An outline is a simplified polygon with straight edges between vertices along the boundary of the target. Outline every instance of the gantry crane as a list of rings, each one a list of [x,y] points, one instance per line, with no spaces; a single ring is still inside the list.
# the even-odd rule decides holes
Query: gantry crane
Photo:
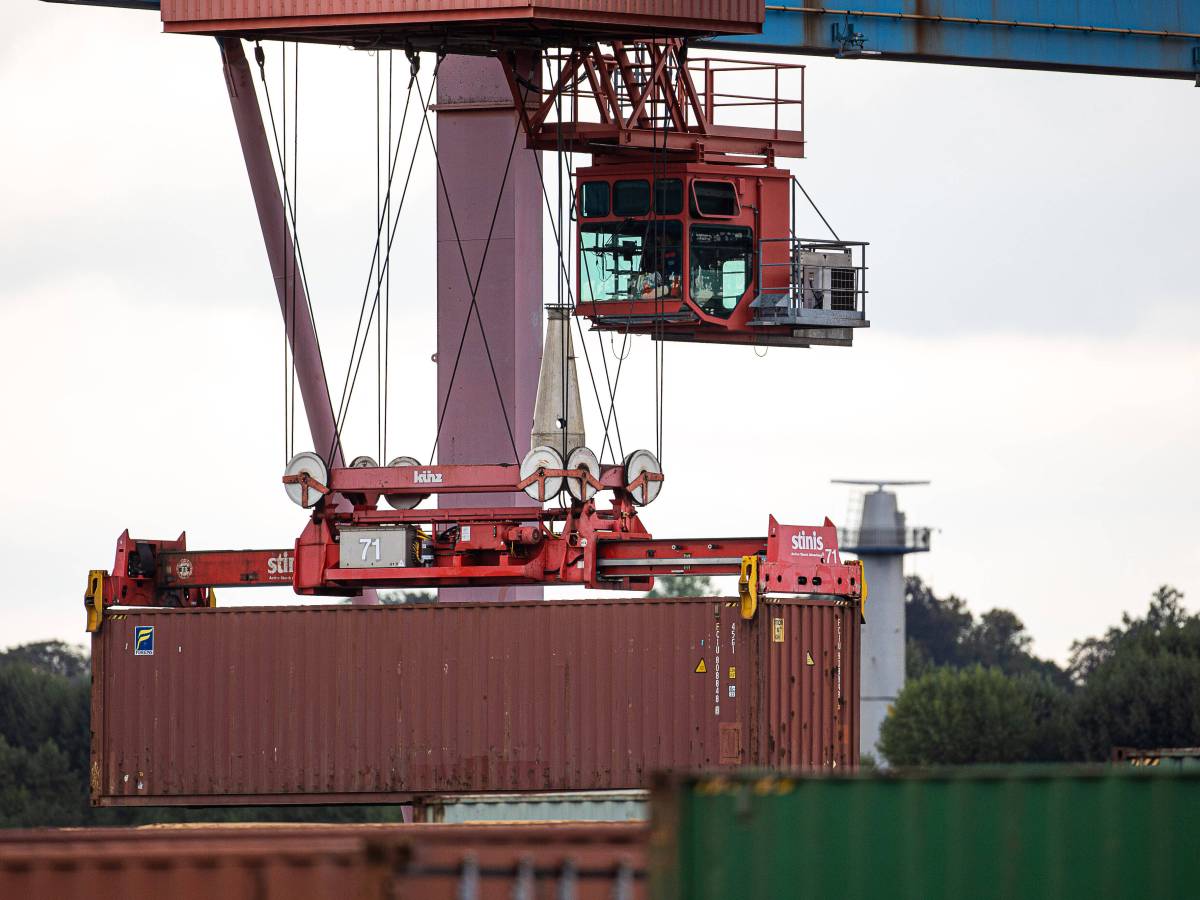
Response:
[[[268,244],[287,227],[272,168],[268,180],[247,104],[237,99],[246,82],[239,38],[321,41],[363,47],[495,55],[531,148],[592,152],[595,165],[577,172],[576,313],[597,326],[667,340],[801,345],[849,343],[854,328],[866,325],[864,245],[833,240],[802,241],[789,226],[794,204],[790,178],[774,166],[776,156],[803,155],[803,129],[731,130],[715,121],[719,94],[711,61],[701,77],[688,51],[703,42],[740,49],[1184,78],[1200,72],[1200,10],[1161,0],[1117,8],[1107,3],[982,2],[860,3],[853,9],[790,0],[758,5],[735,26],[693,17],[583,17],[560,27],[516,23],[524,14],[549,21],[567,5],[529,0],[503,21],[445,24],[445,4],[419,21],[402,19],[421,4],[387,4],[368,15],[312,16],[299,4],[259,6],[161,0],[167,31],[217,35],[222,44],[230,90]],[[841,565],[835,542],[818,529],[771,525],[766,539],[659,543],[647,535],[635,512],[658,487],[658,461],[608,466],[531,452],[520,468],[482,465],[422,467],[413,460],[361,467],[342,465],[336,430],[325,427],[328,392],[304,362],[310,385],[304,392],[317,445],[330,450],[295,466],[285,478],[313,516],[294,549],[212,557],[188,552],[179,542],[122,540],[113,575],[91,582],[93,608],[129,600],[200,604],[213,584],[291,581],[302,593],[347,592],[367,583],[433,585],[511,583],[647,586],[647,576],[683,571],[739,572],[747,609],[760,589],[861,595],[861,573]],[[573,498],[562,511],[518,506],[416,511],[404,508],[410,500],[440,489],[464,494],[525,491],[542,503],[565,488]],[[547,90],[529,76],[529,51],[556,62],[557,78]],[[270,252],[287,292],[290,237]],[[294,348],[308,338],[293,303],[289,328]],[[85,0],[88,4],[160,8],[143,0]],[[612,509],[599,512],[589,492],[612,491]],[[400,509],[379,510],[379,498],[396,498]],[[777,93],[765,101],[777,111],[789,99]],[[585,102],[597,111],[586,121],[577,112]],[[785,66],[764,66],[777,79]]]

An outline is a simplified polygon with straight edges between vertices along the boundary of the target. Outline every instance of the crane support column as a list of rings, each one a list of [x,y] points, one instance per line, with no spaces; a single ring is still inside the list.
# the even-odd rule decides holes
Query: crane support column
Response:
[[[527,452],[540,366],[542,330],[542,191],[536,158],[518,129],[511,91],[499,62],[493,58],[450,55],[440,63],[437,94],[437,139],[440,170],[437,199],[437,317],[439,460],[440,464],[488,464],[512,455],[515,463]],[[540,599],[542,591],[534,586],[441,590],[440,600]],[[440,506],[510,504],[510,494],[465,497],[440,495]],[[476,315],[471,309],[471,285],[477,282]],[[506,165],[515,134],[517,140],[510,165]]]
[[[227,89],[280,305],[296,368],[296,376],[315,449],[332,468],[343,465],[342,452],[336,432],[330,397],[314,323],[310,315],[305,286],[300,278],[294,240],[286,215],[251,71],[240,38],[217,38],[221,51]]]

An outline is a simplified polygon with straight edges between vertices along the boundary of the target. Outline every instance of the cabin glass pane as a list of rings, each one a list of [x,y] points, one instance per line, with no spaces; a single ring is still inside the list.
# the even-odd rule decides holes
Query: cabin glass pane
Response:
[[[647,180],[622,180],[614,182],[613,191],[613,215],[633,217],[648,215],[650,208],[650,186]]]
[[[583,217],[603,217],[609,215],[610,202],[608,182],[602,181],[595,182],[585,182],[582,186],[581,208]]]
[[[718,181],[705,181],[695,180],[692,185],[692,214],[704,217],[733,217],[739,214],[739,206],[734,185],[730,182]]]
[[[715,225],[692,225],[690,231],[690,297],[706,313],[727,319],[742,298],[750,284],[753,271],[753,236],[750,228]]]
[[[647,220],[643,219],[581,225],[579,232],[581,256],[580,279],[580,301],[588,302],[624,301],[663,298],[681,298],[682,255],[682,224],[677,220]]]
[[[678,215],[682,213],[683,207],[683,185],[681,179],[660,179],[655,182],[655,212],[660,215]]]

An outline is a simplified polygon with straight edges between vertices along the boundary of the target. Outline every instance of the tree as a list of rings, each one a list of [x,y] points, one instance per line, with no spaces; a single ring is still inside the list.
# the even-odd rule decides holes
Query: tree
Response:
[[[1047,678],[1064,687],[1070,685],[1067,676],[1054,662],[1038,658],[1031,652],[1032,640],[1018,616],[1008,610],[996,609],[985,612],[977,622],[963,600],[953,595],[941,600],[915,575],[906,579],[907,678],[919,677],[937,666],[965,667],[975,665],[998,668],[1008,675],[1032,674]]]
[[[65,753],[52,741],[46,741],[31,751],[11,746],[0,734],[0,827],[66,826],[83,824],[87,810],[86,781]]]
[[[1071,673],[1082,685],[1077,698],[1075,716],[1084,756],[1094,760],[1108,759],[1114,747],[1127,746],[1148,749],[1200,745],[1200,616],[1188,616],[1182,606],[1182,592],[1165,585],[1154,592],[1146,615],[1140,619],[1124,615],[1121,628],[1110,628],[1104,637],[1076,643],[1072,648]]]
[[[90,675],[90,658],[83,648],[60,641],[44,641],[13,647],[0,653],[0,666],[18,664],[46,674],[62,676],[69,679],[86,678]]]
[[[1177,628],[1187,623],[1189,618],[1182,606],[1183,593],[1168,585],[1162,585],[1152,595],[1148,612],[1143,619],[1135,619],[1125,612],[1122,616],[1122,627],[1110,627],[1104,637],[1072,642],[1068,670],[1074,681],[1081,684],[1087,681],[1092,673],[1103,663],[1112,657],[1123,644],[1143,638],[1162,634],[1165,630]]]
[[[65,753],[72,762],[86,769],[90,751],[89,702],[89,683],[78,679],[70,680],[60,675],[48,674],[23,664],[0,665],[0,733],[11,746],[33,753],[47,742],[53,743]]]
[[[905,582],[905,616],[906,630],[910,645],[920,649],[912,655],[929,666],[962,665],[961,645],[964,637],[973,624],[973,616],[966,608],[965,601],[953,595],[943,599],[937,598],[918,576],[909,576]]]
[[[940,667],[906,684],[891,713],[882,725],[879,746],[887,760],[894,766],[917,766],[1064,760],[1070,741],[1066,693],[1045,679],[1035,676],[1009,677],[996,668],[986,669],[978,665],[962,669]]]
[[[437,594],[433,591],[407,590],[378,591],[379,602],[383,605],[431,604],[437,602]]]
[[[683,575],[660,578],[656,579],[655,587],[646,595],[649,597],[698,597],[715,595],[717,591],[710,577],[701,575]]]

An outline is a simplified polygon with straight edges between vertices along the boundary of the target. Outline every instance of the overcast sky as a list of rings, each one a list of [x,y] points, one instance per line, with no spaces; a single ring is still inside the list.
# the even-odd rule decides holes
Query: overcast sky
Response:
[[[1165,582],[1179,586],[1200,609],[1200,308],[1195,304],[1200,91],[1183,82],[813,59],[808,70],[808,159],[790,163],[843,237],[871,241],[871,328],[852,349],[772,350],[762,359],[746,348],[668,346],[664,461],[669,481],[644,520],[656,535],[761,534],[769,513],[795,523],[844,518],[849,496],[830,477],[932,478],[933,485],[901,492],[910,523],[937,526],[933,551],[908,561],[938,592],[962,595],[977,613],[997,605],[1013,609],[1032,631],[1037,652],[1063,660],[1072,639],[1100,632]],[[36,639],[83,640],[82,594],[88,569],[111,567],[115,539],[126,526],[138,537],[173,537],[186,528],[192,548],[289,545],[304,523],[278,484],[283,463],[282,328],[213,41],[161,34],[155,15],[7,0],[0,11],[0,431],[0,477],[7,503],[0,525],[0,647]],[[375,203],[374,58],[342,49],[306,49],[302,53],[301,225],[317,317],[331,370],[345,366],[371,250]],[[393,371],[404,374],[388,443],[395,451],[427,456],[434,420],[433,162],[419,158],[393,274]],[[620,402],[627,444],[653,445],[652,346],[643,340],[634,346]],[[348,453],[372,453],[377,439],[369,389],[348,424]]]

